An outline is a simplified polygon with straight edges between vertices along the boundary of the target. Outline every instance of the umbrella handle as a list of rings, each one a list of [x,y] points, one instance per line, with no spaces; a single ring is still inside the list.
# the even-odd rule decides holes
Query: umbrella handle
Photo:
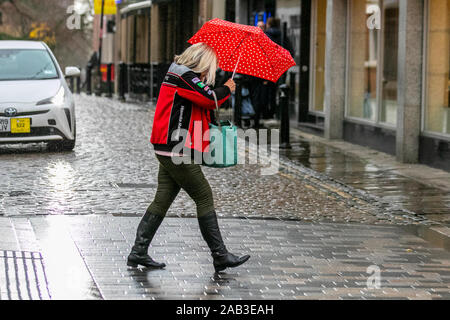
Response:
[[[239,64],[240,59],[242,54],[242,50],[240,53],[240,55],[237,62],[235,67],[234,70],[233,74],[231,79],[233,80],[236,73],[237,68]]]

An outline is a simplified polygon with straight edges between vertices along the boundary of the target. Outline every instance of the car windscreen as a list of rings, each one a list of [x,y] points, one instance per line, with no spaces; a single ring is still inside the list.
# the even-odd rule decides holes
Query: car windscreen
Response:
[[[35,80],[54,79],[59,77],[57,70],[53,61],[49,54],[46,50],[32,49],[0,49],[0,81],[11,80]]]

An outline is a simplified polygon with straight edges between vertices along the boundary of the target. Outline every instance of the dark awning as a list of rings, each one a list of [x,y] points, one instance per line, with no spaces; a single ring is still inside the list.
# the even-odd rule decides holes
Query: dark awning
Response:
[[[123,14],[125,14],[129,12],[147,8],[151,7],[152,3],[156,1],[147,0],[149,1],[142,1],[135,3],[130,4],[120,9],[120,13]]]
[[[163,3],[174,2],[177,0],[153,0],[153,3],[156,4]]]

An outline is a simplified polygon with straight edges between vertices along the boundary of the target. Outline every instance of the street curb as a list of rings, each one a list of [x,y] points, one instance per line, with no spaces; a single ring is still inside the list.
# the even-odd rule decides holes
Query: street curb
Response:
[[[434,246],[440,247],[447,251],[450,251],[450,228],[428,219],[424,216],[418,215],[412,211],[401,208],[396,208],[394,209],[403,211],[408,216],[415,217],[414,220],[418,218],[420,219],[424,219],[425,225],[409,225],[405,226],[408,231],[417,236],[423,239]],[[356,189],[332,178],[320,173],[317,173],[321,176],[328,178],[324,181],[329,183],[333,186],[341,187],[343,192],[367,202],[375,205],[378,207],[384,203],[379,198],[358,189]],[[294,134],[313,141],[317,143],[322,144],[341,150],[340,148],[333,146],[326,142],[322,141],[321,137],[318,137],[304,132],[298,129],[296,129]],[[362,159],[362,157],[355,153],[351,152],[353,156]],[[301,171],[305,170],[315,172],[314,170],[304,167]],[[398,173],[413,180],[418,180],[414,178]],[[439,186],[432,185],[435,187],[439,188]],[[294,165],[298,167],[302,165]]]
[[[385,210],[381,214],[386,216],[401,215],[408,220],[422,223],[421,225],[417,224],[410,224],[404,225],[407,231],[421,238],[432,245],[443,249],[450,252],[450,228],[428,219],[409,210],[400,207],[391,207],[389,203],[383,202],[380,198],[358,189],[356,189],[326,175],[315,171],[299,164],[292,164],[284,159],[280,159],[280,168],[285,170],[290,173],[294,173],[296,177],[307,181],[326,191],[346,202],[350,202],[356,207],[364,209],[364,202],[375,207],[377,211]]]
[[[341,182],[324,175],[320,174],[321,178],[319,179],[320,183],[319,187],[331,193],[336,197],[348,202],[350,201],[357,207],[363,208],[361,200],[373,205],[377,207],[377,211],[384,207],[384,210],[388,210],[384,214],[389,216],[393,214],[396,215],[399,213],[404,217],[415,221],[422,220],[424,225],[411,224],[406,226],[406,229],[413,234],[421,238],[432,245],[443,249],[450,252],[450,228],[443,226],[411,211],[401,208],[391,208],[377,198],[362,191],[346,185]],[[312,174],[302,178],[310,183],[316,184],[312,181],[318,179]],[[307,173],[314,173],[316,172],[305,167],[299,170],[311,171]],[[350,199],[342,195],[342,193],[349,195]]]
[[[450,172],[428,166],[427,165],[418,163],[414,164],[407,164],[398,162],[392,155],[363,146],[355,144],[342,140],[327,140],[323,137],[308,133],[296,128],[292,129],[291,135],[299,137],[311,142],[324,145],[344,154],[347,154],[362,161],[372,164],[383,170],[387,170],[392,171],[399,175],[431,187],[433,187],[450,193]],[[418,174],[418,171],[425,171],[421,174]]]
[[[284,157],[280,159],[280,164],[281,172],[285,171],[292,174],[297,178],[304,180],[322,190],[331,194],[336,198],[340,199],[352,205],[361,209],[367,210],[366,204],[375,208],[376,213],[371,213],[375,216],[387,218],[395,218],[395,216],[400,216],[409,222],[406,225],[419,222],[425,225],[441,225],[436,222],[430,220],[423,216],[398,206],[393,206],[388,202],[384,201],[378,197],[359,189],[350,186],[325,174],[316,171],[308,168],[300,164],[294,164]]]
[[[437,226],[429,227],[421,226],[417,226],[414,228],[410,228],[410,232],[426,241],[435,246],[442,248],[447,251],[450,251],[450,228],[443,226]]]

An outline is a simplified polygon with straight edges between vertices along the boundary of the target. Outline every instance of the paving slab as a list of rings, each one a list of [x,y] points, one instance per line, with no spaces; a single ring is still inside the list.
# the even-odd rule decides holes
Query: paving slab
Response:
[[[427,242],[399,226],[331,223],[308,223],[296,221],[271,221],[227,218],[219,220],[226,243],[231,252],[252,254],[251,259],[243,266],[218,274],[214,273],[208,249],[201,237],[196,219],[167,217],[163,222],[154,240],[150,252],[155,259],[167,262],[165,270],[151,270],[126,267],[126,258],[134,239],[135,229],[139,221],[139,217],[85,216],[30,218],[31,225],[59,225],[63,220],[66,229],[92,277],[91,284],[85,283],[87,291],[95,284],[99,299],[200,299],[339,299],[355,298],[362,299],[380,298],[395,299],[450,299],[450,253],[442,249],[430,246]],[[380,270],[380,289],[368,288],[368,282],[373,274],[373,270]],[[55,224],[54,219],[64,219]]]

